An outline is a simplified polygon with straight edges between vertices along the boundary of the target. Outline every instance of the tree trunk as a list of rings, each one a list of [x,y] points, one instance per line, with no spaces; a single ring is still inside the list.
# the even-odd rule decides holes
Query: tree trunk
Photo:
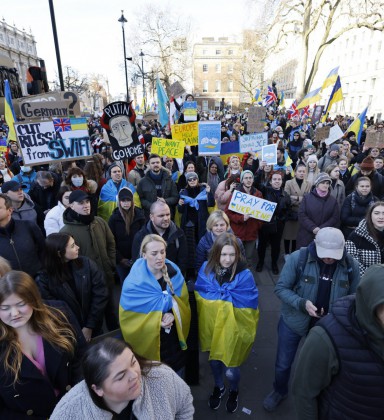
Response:
[[[296,93],[296,99],[299,104],[305,95],[307,93],[305,88],[306,84],[307,63],[308,59],[308,51],[309,47],[308,43],[309,39],[310,19],[312,8],[312,0],[309,0],[306,5],[304,12],[303,21],[303,26],[301,34],[301,52],[298,64],[298,77]]]

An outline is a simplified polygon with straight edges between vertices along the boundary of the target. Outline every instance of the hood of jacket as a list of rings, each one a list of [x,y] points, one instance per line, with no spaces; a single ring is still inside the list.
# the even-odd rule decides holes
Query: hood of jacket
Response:
[[[14,213],[20,213],[29,211],[35,208],[35,205],[31,198],[30,198],[28,194],[24,193],[24,200],[22,205],[20,208],[16,209],[13,210]]]

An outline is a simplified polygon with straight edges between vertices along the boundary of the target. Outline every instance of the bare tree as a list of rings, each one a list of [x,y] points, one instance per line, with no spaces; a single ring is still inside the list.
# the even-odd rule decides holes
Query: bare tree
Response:
[[[74,91],[80,95],[88,90],[89,82],[88,76],[82,75],[75,69],[68,65],[64,67],[64,87],[65,91]],[[56,90],[60,90],[60,83],[56,74],[55,86]]]
[[[317,72],[320,60],[326,48],[348,31],[358,28],[366,28],[379,31],[384,31],[384,0],[282,0],[276,5],[276,0],[270,0],[270,7],[276,7],[274,17],[270,22],[269,29],[274,29],[277,36],[270,53],[275,52],[282,48],[293,47],[287,43],[291,35],[301,36],[300,58],[298,64],[298,75],[297,98],[301,99],[310,89]],[[314,52],[313,59],[309,60],[310,49]]]

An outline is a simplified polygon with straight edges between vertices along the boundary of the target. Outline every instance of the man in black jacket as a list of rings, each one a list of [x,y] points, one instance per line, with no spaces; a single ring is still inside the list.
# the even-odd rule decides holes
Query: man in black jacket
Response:
[[[132,259],[135,261],[139,256],[142,241],[147,234],[156,234],[162,237],[167,243],[166,258],[177,264],[183,274],[186,272],[188,255],[186,238],[184,233],[181,229],[177,227],[175,223],[171,221],[171,215],[169,206],[165,203],[161,201],[157,201],[150,206],[150,220],[134,237],[132,248]]]

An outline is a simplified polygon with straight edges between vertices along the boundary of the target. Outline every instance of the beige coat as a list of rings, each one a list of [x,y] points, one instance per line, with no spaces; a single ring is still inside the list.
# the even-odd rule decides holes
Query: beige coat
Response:
[[[300,189],[295,177],[293,179],[286,182],[284,190],[288,193],[291,199],[291,208],[293,212],[298,212],[299,207],[304,195],[311,191],[311,184],[304,179]],[[298,221],[288,220],[285,224],[283,239],[288,240],[296,240],[299,228],[299,225]]]

